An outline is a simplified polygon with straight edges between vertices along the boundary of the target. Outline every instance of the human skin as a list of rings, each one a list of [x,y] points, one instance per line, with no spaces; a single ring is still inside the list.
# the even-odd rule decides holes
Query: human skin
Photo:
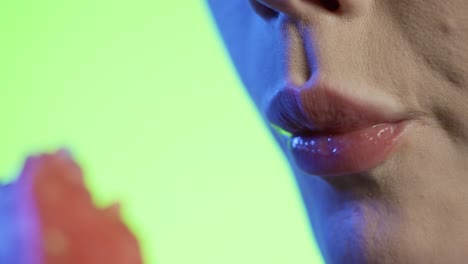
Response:
[[[273,134],[290,163],[303,198],[316,239],[327,263],[465,263],[468,255],[468,44],[468,0],[344,0],[340,2],[303,0],[209,0],[210,7],[232,59],[247,90],[267,123],[266,107],[271,97],[280,90],[290,88],[301,90],[314,89],[335,89],[340,93],[349,94],[387,106],[403,114],[410,124],[400,143],[386,160],[371,169],[350,175],[327,177],[306,173],[296,166],[286,140],[272,129]],[[327,8],[329,4],[339,4],[338,11]],[[301,102],[307,106],[307,97]]]

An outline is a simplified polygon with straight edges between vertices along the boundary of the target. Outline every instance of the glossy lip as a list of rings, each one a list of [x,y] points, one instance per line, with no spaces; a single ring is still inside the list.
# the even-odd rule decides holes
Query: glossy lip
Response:
[[[397,123],[388,123],[380,124],[350,132],[341,134],[327,134],[308,136],[293,136],[290,140],[290,148],[297,165],[304,171],[313,175],[328,176],[350,175],[368,171],[376,167],[385,161],[396,148],[409,124],[409,120]]]
[[[266,113],[269,120],[274,127],[288,137],[289,146],[298,167],[309,174],[325,176],[354,174],[370,170],[382,163],[388,158],[400,141],[410,122],[409,116],[398,110],[384,105],[349,97],[323,86],[319,88],[307,89],[296,89],[286,88],[276,93],[270,101]]]
[[[268,120],[274,125],[294,135],[302,134],[327,133],[341,133],[354,131],[363,128],[383,123],[396,123],[410,118],[401,111],[391,110],[375,103],[370,102],[348,97],[339,93],[335,90],[323,88],[314,89],[300,89],[286,88],[277,92],[270,101],[266,113]]]

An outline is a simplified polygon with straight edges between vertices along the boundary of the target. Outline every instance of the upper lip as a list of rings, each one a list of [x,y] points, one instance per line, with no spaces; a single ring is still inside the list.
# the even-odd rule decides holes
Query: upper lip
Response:
[[[349,132],[379,124],[386,123],[394,123],[402,121],[406,119],[405,115],[395,109],[389,107],[385,107],[374,102],[366,101],[348,96],[335,90],[321,87],[308,89],[297,89],[288,87],[277,92],[269,102],[266,111],[267,117],[272,124],[294,135],[322,133],[342,133]]]

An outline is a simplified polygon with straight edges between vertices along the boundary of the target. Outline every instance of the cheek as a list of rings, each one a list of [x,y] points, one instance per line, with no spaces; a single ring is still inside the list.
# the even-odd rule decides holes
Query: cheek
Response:
[[[468,1],[462,0],[445,1],[429,0],[412,0],[392,1],[388,0],[385,7],[404,40],[417,60],[424,80],[425,86],[414,87],[415,93],[422,108],[430,114],[434,120],[437,127],[444,130],[452,141],[457,142],[456,147],[468,147],[468,44],[468,15]]]
[[[408,43],[411,50],[431,72],[439,78],[443,79],[448,82],[453,86],[460,88],[466,88],[466,75],[468,68],[468,46],[464,43],[468,43],[468,16],[465,15],[468,11],[468,2],[464,0],[445,1],[429,0],[425,1],[419,0],[412,0],[392,1],[388,0],[382,8],[385,8],[386,12],[392,19],[393,23],[397,26],[402,38]]]

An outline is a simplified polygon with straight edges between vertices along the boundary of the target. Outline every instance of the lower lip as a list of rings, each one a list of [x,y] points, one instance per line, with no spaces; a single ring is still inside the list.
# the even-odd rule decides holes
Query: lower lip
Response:
[[[290,140],[290,147],[297,164],[299,168],[308,173],[321,176],[335,176],[360,173],[371,170],[386,160],[402,137],[401,137],[408,123],[403,121],[398,123],[387,123],[381,124],[351,132],[339,134],[325,134],[305,136],[293,136]]]

